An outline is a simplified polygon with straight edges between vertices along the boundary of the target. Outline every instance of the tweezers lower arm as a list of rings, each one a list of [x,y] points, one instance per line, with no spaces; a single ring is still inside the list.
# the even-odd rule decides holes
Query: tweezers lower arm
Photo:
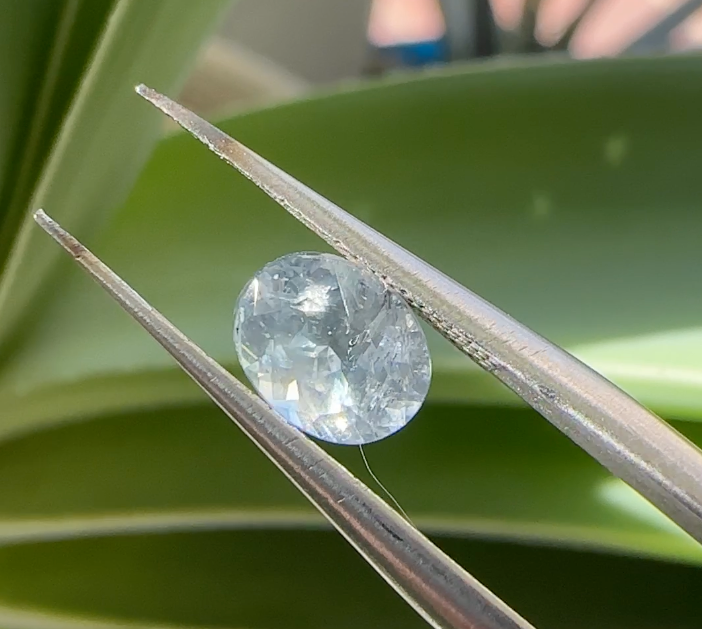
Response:
[[[34,218],[74,259],[99,284],[166,349],[184,370],[274,463],[346,539],[417,612],[434,627],[444,629],[534,629],[529,624],[446,555],[408,522],[393,510],[335,460],[297,429],[289,425],[268,406],[185,336],[95,256],[40,209]]]

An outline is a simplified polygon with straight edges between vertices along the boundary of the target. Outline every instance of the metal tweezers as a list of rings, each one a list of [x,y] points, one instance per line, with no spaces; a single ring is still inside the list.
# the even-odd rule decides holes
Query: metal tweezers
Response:
[[[179,104],[143,85],[136,91],[250,180],[346,258],[366,266],[403,297],[424,320],[481,367],[492,374],[614,474],[632,486],[694,538],[702,543],[702,452],[669,425],[589,367],[312,190]],[[252,440],[385,580],[432,626],[455,629],[525,629],[532,626],[450,558],[305,435],[287,424],[265,403],[192,342],[66,231],[39,209],[35,220],[130,314],[173,356],[178,363]]]

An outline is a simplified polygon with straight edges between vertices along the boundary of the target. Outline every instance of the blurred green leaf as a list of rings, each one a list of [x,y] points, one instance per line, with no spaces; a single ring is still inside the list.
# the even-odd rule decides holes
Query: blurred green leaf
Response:
[[[590,351],[602,344],[627,343],[636,330],[648,338],[695,316],[691,310],[699,298],[680,283],[650,274],[648,253],[671,211],[694,221],[694,186],[671,185],[671,178],[702,150],[686,138],[698,115],[680,104],[682,91],[702,69],[697,59],[674,58],[654,62],[624,61],[444,74],[316,99],[244,116],[225,123],[224,127],[332,198],[555,339]],[[96,252],[217,359],[232,364],[231,315],[236,293],[258,266],[288,250],[320,248],[320,242],[253,187],[186,136],[164,140],[147,167],[128,202],[95,245]],[[546,463],[552,450],[528,430],[516,443],[533,443],[530,458],[501,455],[506,433],[519,434],[519,422],[503,425],[513,413],[455,408],[449,414],[432,406],[421,414],[436,419],[437,432],[411,460],[431,459],[428,449],[448,447],[440,430],[481,413],[497,430],[467,462],[456,452],[455,485],[417,465],[417,477],[403,474],[396,486],[399,493],[406,479],[413,478],[404,501],[422,506],[418,482],[427,478],[426,496],[439,496],[434,487],[444,485],[463,497],[423,505],[425,519],[439,528],[533,538],[698,560],[697,546],[655,521],[606,503],[608,476],[562,437],[555,437],[568,454],[554,462],[556,473]],[[83,275],[72,269],[63,293],[48,306],[41,323],[7,364],[0,385],[7,417],[0,428],[8,437],[57,423],[134,410],[198,403],[202,393],[175,370],[168,356]],[[432,402],[513,402],[504,390],[435,335]],[[661,138],[647,128],[654,123],[649,108],[635,108],[653,79],[671,83],[658,97],[679,112],[668,132],[675,141],[668,157],[678,170],[654,160]],[[639,151],[615,167],[606,159],[607,131],[626,129]],[[691,384],[664,376],[648,384],[648,394],[668,401],[659,410],[673,411],[675,394]],[[629,189],[646,178],[651,182],[645,221],[633,222]],[[535,216],[531,192],[539,181],[562,204]],[[633,367],[661,372],[664,349],[639,357]],[[516,100],[550,104],[505,117],[505,102]],[[688,314],[646,301],[650,291],[667,293]],[[163,442],[173,423],[163,420],[144,441]],[[55,514],[72,511],[53,482],[47,494],[56,496]],[[596,197],[589,191],[596,176],[610,180],[606,196]],[[184,499],[165,510],[200,518],[189,511],[198,506]],[[139,415],[139,427],[172,415],[170,410]],[[570,156],[567,185],[550,173]],[[271,509],[288,511],[287,502],[277,503],[269,489],[260,489]],[[660,264],[674,266],[673,254],[693,259],[694,249],[672,251]],[[613,229],[630,230],[624,258]],[[386,476],[407,468],[406,462],[389,459]],[[196,494],[203,496],[202,465],[193,474]],[[695,361],[696,355],[675,350],[678,361]],[[136,508],[130,493],[117,510]],[[495,134],[513,138],[512,142],[487,142]],[[626,313],[606,308],[615,298]],[[31,469],[39,463],[27,454],[24,465]],[[611,265],[610,273],[601,272],[602,257]],[[567,486],[583,488],[566,499]],[[100,485],[99,477],[88,475],[86,483]],[[515,504],[515,492],[531,499]],[[503,491],[490,486],[503,477]],[[187,436],[175,452],[192,444]],[[594,98],[611,106],[594,108]],[[457,512],[440,507],[453,501]],[[78,463],[90,454],[73,453]],[[625,276],[627,300],[620,297]],[[148,510],[165,507],[148,501]],[[626,365],[626,351],[616,357]],[[588,224],[592,238],[582,237]],[[680,276],[692,268],[680,265]]]
[[[50,0],[28,0],[24,2],[7,2],[0,4],[0,74],[3,80],[3,88],[0,92],[0,199],[5,200],[11,194],[12,176],[21,146],[30,124],[25,113],[38,96],[42,86],[35,80],[47,62],[47,41],[51,41],[53,30],[59,21],[61,4]],[[15,54],[19,43],[22,47],[23,55]]]
[[[324,522],[282,475],[214,406],[198,407],[117,415],[96,421],[59,427],[0,445],[0,544],[15,541],[79,536],[107,531],[137,532],[142,530],[292,524],[320,526]],[[702,564],[702,548],[626,485],[615,479],[588,456],[530,410],[463,408],[429,405],[409,427],[391,439],[365,449],[373,467],[418,525],[432,532],[517,539],[660,557]],[[328,447],[335,457],[373,487],[356,448]],[[688,435],[702,442],[702,427],[688,423]]]
[[[0,199],[0,215],[3,219],[0,234],[0,252],[4,263],[39,173],[82,74],[104,26],[109,11],[113,9],[114,0],[66,0],[62,1],[30,0],[26,2],[6,2],[0,8],[1,45],[8,48],[3,52],[0,70],[4,86],[3,97],[15,99],[16,108],[1,108],[2,129],[12,135],[0,143],[6,151],[12,151],[12,164],[5,165],[0,159],[0,172],[8,181]],[[24,50],[24,54],[17,54],[17,50]]]
[[[702,180],[694,174],[702,153],[698,140],[700,95],[694,86],[702,76],[701,58],[674,57],[651,60],[620,60],[445,72],[300,102],[235,118],[221,126],[285,169],[550,338],[566,346],[663,414],[697,418],[702,405],[702,328],[698,325],[702,296],[693,287],[700,255],[695,236],[702,227]],[[317,239],[246,181],[188,137],[178,136],[162,142],[128,201],[93,248],[101,256],[216,359],[232,364],[231,315],[236,295],[252,273],[270,259],[290,251],[323,248]],[[0,393],[14,413],[3,428],[79,415],[83,406],[94,412],[103,400],[106,408],[193,400],[194,389],[180,387],[169,357],[74,269],[36,328],[0,374]],[[434,400],[515,403],[515,397],[433,334]],[[33,399],[23,417],[21,393],[30,391]],[[62,387],[60,406],[49,388]],[[101,392],[95,400],[93,379]]]
[[[163,120],[143,106],[131,91],[135,84],[144,80],[169,91],[184,75],[184,66],[213,24],[214,19],[227,4],[227,0],[205,0],[195,3],[185,0],[123,0],[116,2],[83,3],[67,0],[61,3],[67,15],[58,19],[54,46],[46,60],[44,85],[35,75],[27,75],[37,97],[36,112],[38,119],[27,121],[28,138],[18,137],[17,155],[19,179],[4,211],[0,254],[6,260],[0,282],[0,340],[4,340],[26,314],[28,305],[42,285],[59,255],[58,249],[45,246],[42,235],[35,230],[28,210],[44,206],[58,219],[79,233],[86,234],[100,224],[106,213],[123,200],[160,132]],[[66,106],[76,67],[86,68],[58,130],[47,123],[59,124],[56,113]],[[86,60],[92,41],[85,33],[87,23],[93,28],[93,34],[104,28]],[[38,167],[53,136],[57,139],[40,173]],[[105,15],[107,6],[112,8],[106,20],[95,20]]]
[[[312,629],[402,628],[427,627],[423,620],[401,601],[337,534],[318,530],[232,530],[87,538],[0,548],[0,621],[7,629],[81,626],[115,629],[135,622],[137,627],[224,627]],[[540,629],[696,629],[699,625],[699,591],[702,583],[699,569],[639,560],[462,539],[439,539],[440,545]]]
[[[24,108],[36,97],[37,85],[31,80],[37,67],[45,63],[46,48],[44,43],[50,38],[51,28],[58,16],[57,5],[49,0],[32,2],[23,3],[4,3],[0,9],[0,74],[3,78],[3,89],[0,93],[0,198],[7,197],[7,189],[11,184],[10,172],[18,146],[25,129],[22,122]],[[24,43],[24,55],[19,58],[11,53],[18,40]],[[37,8],[50,9],[41,11]]]
[[[271,160],[553,340],[562,343],[668,417],[702,418],[702,329],[697,322],[702,299],[694,287],[702,182],[695,174],[702,152],[699,140],[702,58],[676,58],[455,70],[392,81],[236,117],[222,126]],[[323,531],[270,531],[288,526],[319,528],[321,521],[255,448],[173,367],[170,358],[76,268],[59,274],[61,294],[53,294],[0,367],[0,483],[0,625],[58,626],[64,613],[104,619],[110,626],[123,621],[209,626],[408,626],[417,621],[343,543]],[[431,400],[407,430],[367,450],[373,467],[419,524],[443,536],[450,553],[540,627],[694,628],[696,600],[687,594],[701,579],[698,568],[456,539],[476,535],[667,559],[671,562],[700,564],[702,551],[649,504],[612,477],[532,411],[516,408],[513,396],[433,334],[434,379]],[[161,142],[125,205],[90,244],[101,257],[211,355],[236,370],[231,340],[232,310],[237,293],[257,267],[292,250],[323,248],[320,242],[246,181],[189,138],[178,135]],[[70,160],[65,180],[79,182],[57,193],[58,217],[72,227],[60,209],[82,185]],[[357,449],[333,448],[334,454],[366,480]],[[110,163],[97,160],[99,176],[81,208],[93,207]],[[702,444],[702,423],[680,422],[690,437]],[[17,314],[33,289],[21,281]],[[114,112],[110,134],[128,124]],[[126,111],[148,111],[148,105],[133,100]],[[52,249],[41,233],[30,247]],[[334,576],[320,578],[322,558]],[[98,144],[84,144],[91,160]],[[318,567],[303,576],[299,565]]]

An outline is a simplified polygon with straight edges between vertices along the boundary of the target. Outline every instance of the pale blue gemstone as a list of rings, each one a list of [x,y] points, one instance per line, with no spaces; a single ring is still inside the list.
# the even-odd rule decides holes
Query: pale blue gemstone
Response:
[[[315,253],[293,253],[271,262],[256,273],[239,296],[235,316],[234,341],[240,363],[255,389],[285,420],[313,437],[339,444],[365,444],[382,439],[400,430],[413,418],[426,398],[431,376],[431,363],[425,336],[416,318],[402,298],[387,289],[379,279],[363,268],[335,255]]]

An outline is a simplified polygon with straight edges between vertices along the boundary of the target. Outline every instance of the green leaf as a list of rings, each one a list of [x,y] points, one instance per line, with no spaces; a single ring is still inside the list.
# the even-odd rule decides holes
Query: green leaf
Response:
[[[188,408],[125,414],[48,430],[0,445],[0,543],[159,529],[180,530],[196,527],[267,526],[289,524],[320,526],[324,522],[263,454],[214,407],[201,405]],[[372,467],[417,524],[434,533],[484,536],[606,550],[702,564],[702,548],[641,497],[616,479],[531,410],[463,408],[428,405],[411,425],[393,438],[365,448]],[[357,448],[327,446],[335,457],[373,487]],[[688,435],[702,443],[702,426],[687,423]]]
[[[4,86],[0,94],[0,199],[5,200],[9,195],[13,180],[12,173],[24,138],[30,125],[25,113],[37,97],[40,89],[35,79],[46,63],[47,50],[46,42],[51,41],[54,27],[59,20],[61,4],[50,0],[29,0],[25,2],[3,3],[0,7],[0,74]],[[15,54],[19,44],[22,48],[22,55]]]
[[[134,624],[139,629],[150,627],[245,627],[250,629],[280,627],[295,629],[422,628],[427,626],[336,533],[318,531],[234,530],[87,538],[0,548],[0,622],[6,629],[76,627],[116,628]],[[540,629],[691,629],[698,626],[700,574],[699,569],[624,558],[447,537],[437,541],[448,553]]]
[[[0,340],[6,341],[26,313],[29,304],[43,285],[60,255],[56,248],[47,247],[42,235],[36,231],[28,211],[42,206],[72,229],[83,235],[90,233],[126,195],[162,128],[162,122],[156,113],[147,109],[131,91],[135,84],[145,80],[169,91],[183,76],[184,66],[227,2],[223,0],[205,0],[195,3],[185,0],[123,0],[110,3],[63,2],[64,13],[58,21],[53,47],[44,62],[46,75],[41,88],[32,87],[38,98],[35,112],[39,118],[24,125],[30,130],[28,141],[17,148],[19,180],[4,212],[0,253],[6,261],[0,283]],[[58,130],[51,129],[57,113],[68,103],[71,84],[77,79],[76,68],[87,70],[81,78]],[[107,7],[111,9],[94,48],[90,36],[101,30]],[[54,135],[57,139],[39,172],[45,151]],[[40,15],[36,22],[41,25],[46,16]],[[41,63],[35,62],[31,69],[41,68]]]
[[[102,31],[107,15],[115,4],[114,0],[66,0],[61,2],[36,0],[21,3],[4,3],[0,9],[0,29],[4,29],[1,41],[8,48],[2,56],[0,71],[5,87],[4,96],[15,99],[16,107],[3,109],[1,116],[4,130],[9,130],[15,134],[11,142],[1,142],[6,150],[12,148],[12,164],[5,164],[0,158],[0,171],[8,181],[0,201],[0,215],[3,219],[0,234],[0,252],[4,262],[41,168],[93,49]]]
[[[701,97],[693,87],[702,77],[700,59],[680,57],[444,72],[321,97],[235,118],[222,126],[273,161],[538,330],[569,347],[666,414],[700,419],[696,314],[702,298],[692,290],[701,180],[692,176],[702,148],[694,137]],[[0,545],[0,603],[148,622],[241,625],[254,618],[220,602],[177,594],[195,583],[225,583],[228,594],[245,578],[275,592],[297,578],[298,567],[281,568],[274,546],[251,549],[261,566],[275,565],[274,581],[244,565],[241,577],[223,575],[218,568],[174,567],[170,556],[188,556],[201,541],[226,558],[245,533],[194,533],[195,528],[318,527],[322,523],[263,456],[202,399],[202,393],[173,367],[171,359],[76,268],[62,273],[60,287],[0,371],[0,481]],[[513,407],[515,398],[435,335],[431,337],[435,370],[431,401],[406,431],[367,450],[373,467],[417,522],[432,532],[458,537],[473,535],[591,549],[699,564],[702,554],[697,545],[627,487],[617,481],[533,412]],[[231,339],[232,309],[237,293],[256,268],[287,251],[322,248],[320,242],[256,189],[187,136],[175,136],[161,142],[124,207],[92,243],[94,251],[212,355],[237,371]],[[564,602],[538,605],[554,588],[544,576],[542,599],[526,574],[500,554],[496,570],[533,598],[534,617],[559,626],[602,627],[641,627],[658,612],[640,613],[620,599],[604,599],[606,611],[578,607],[561,588]],[[54,579],[30,592],[33,572],[9,578],[22,562],[79,575],[74,582]],[[334,449],[334,453],[367,481],[356,449]],[[581,583],[580,564],[563,571],[552,561],[560,583]],[[626,577],[640,563],[593,558]],[[678,424],[700,443],[702,423]],[[90,583],[114,583],[93,597]],[[258,605],[262,627],[276,620]],[[109,562],[121,555],[134,566]]]
[[[0,199],[6,198],[12,181],[10,174],[20,143],[28,125],[23,119],[24,108],[36,97],[37,87],[32,80],[37,69],[45,63],[45,42],[51,38],[51,30],[58,17],[58,3],[47,0],[30,1],[26,2],[3,3],[0,7],[0,74],[3,80],[3,88],[0,94]],[[23,43],[23,55],[13,54],[13,49],[19,42]]]
[[[575,352],[662,414],[701,418],[702,330],[698,323],[702,294],[693,290],[699,254],[695,235],[702,229],[702,180],[694,174],[702,155],[697,133],[702,94],[693,87],[702,76],[702,58],[675,57],[649,60],[633,59],[451,71],[385,83],[240,116],[221,125],[265,156],[543,334]],[[255,188],[188,137],[178,136],[162,142],[126,204],[94,245],[95,251],[218,360],[232,365],[231,316],[235,297],[254,270],[287,251],[324,248],[320,242]],[[31,429],[32,425],[104,410],[190,401],[200,394],[179,384],[171,359],[74,268],[39,323],[0,374],[0,398],[13,412],[2,429]],[[516,398],[433,334],[434,401],[515,403]],[[39,233],[36,247],[52,250]]]

